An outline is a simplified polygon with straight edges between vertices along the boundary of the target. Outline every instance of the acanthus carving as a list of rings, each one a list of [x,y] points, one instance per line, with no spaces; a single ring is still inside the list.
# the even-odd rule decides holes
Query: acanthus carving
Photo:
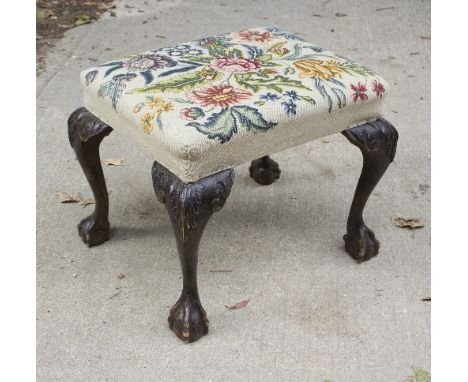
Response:
[[[394,126],[384,119],[380,118],[372,122],[368,122],[358,126],[342,131],[342,134],[353,144],[359,147],[362,152],[367,154],[378,153],[386,155],[390,164],[394,160],[398,138],[398,133]]]
[[[71,145],[73,148],[76,136],[82,142],[87,142],[91,138],[95,136],[100,136],[102,139],[113,131],[111,127],[99,119],[85,108],[82,107],[75,110],[70,116],[68,120],[68,137]]]
[[[192,231],[197,228],[199,221],[207,219],[212,213],[220,210],[224,205],[229,195],[234,179],[234,171],[231,169],[222,171],[216,174],[201,179],[192,183],[185,183],[158,162],[154,162],[152,170],[152,174],[154,187],[157,198],[160,202],[165,204],[172,217],[175,219],[181,239],[185,241],[189,238]]]

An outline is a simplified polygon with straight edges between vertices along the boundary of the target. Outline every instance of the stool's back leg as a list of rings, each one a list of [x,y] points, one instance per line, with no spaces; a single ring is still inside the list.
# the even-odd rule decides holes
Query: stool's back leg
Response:
[[[280,171],[278,163],[273,160],[268,156],[261,157],[263,158],[252,161],[249,168],[250,176],[259,184],[263,185],[267,185],[272,184],[275,180],[279,179],[281,171]]]
[[[198,248],[204,229],[212,214],[222,208],[230,192],[234,177],[234,170],[226,170],[202,179],[193,183],[185,183],[164,167],[155,161],[152,170],[153,183],[158,200],[164,203],[169,214],[172,222],[176,239],[183,276],[183,286],[182,293],[178,301],[172,308],[168,319],[170,327],[181,340],[192,342],[197,340],[208,332],[208,321],[206,313],[201,304],[198,292],[197,277]]]
[[[366,226],[363,219],[363,211],[370,195],[389,165],[394,160],[398,137],[397,129],[383,118],[378,120],[345,130],[342,133],[351,143],[355,145],[361,150],[363,157],[363,166],[351,206],[347,223],[347,233],[344,237],[346,251],[355,259],[359,262],[368,260],[372,257],[378,254],[380,243],[375,237],[373,231]]]
[[[68,121],[68,130],[70,143],[85,174],[94,196],[95,202],[95,209],[93,213],[81,221],[78,226],[79,235],[88,246],[92,246],[101,244],[109,239],[109,231],[108,212],[109,208],[108,195],[99,154],[99,147],[103,138],[112,132],[112,128],[100,120],[84,108],[79,108],[72,113]]]

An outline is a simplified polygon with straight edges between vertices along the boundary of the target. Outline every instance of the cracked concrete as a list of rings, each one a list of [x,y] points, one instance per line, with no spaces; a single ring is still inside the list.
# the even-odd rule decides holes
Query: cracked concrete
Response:
[[[430,41],[419,38],[430,34],[430,3],[426,1],[298,1],[150,1],[130,0],[117,2],[116,17],[106,14],[97,22],[70,30],[47,57],[47,69],[37,80],[37,372],[39,381],[314,381],[323,382],[403,381],[411,372],[411,365],[430,370],[430,303],[420,299],[430,296],[430,173]],[[361,164],[360,152],[339,134],[273,155],[282,171],[280,180],[267,188],[256,185],[249,177],[247,164],[236,168],[236,180],[226,207],[209,222],[200,249],[199,283],[202,301],[211,323],[209,334],[196,343],[185,345],[167,328],[167,312],[180,295],[181,275],[172,230],[164,207],[156,201],[151,182],[151,161],[114,132],[102,142],[102,159],[124,158],[124,166],[104,168],[110,193],[110,217],[113,239],[103,245],[89,249],[77,237],[76,223],[93,209],[75,204],[60,204],[55,194],[60,191],[82,194],[85,199],[93,195],[67,141],[66,121],[70,113],[82,104],[78,76],[79,70],[116,57],[205,36],[260,25],[271,25],[302,34],[306,39],[360,61],[381,73],[392,84],[384,115],[399,129],[400,139],[396,158],[370,198],[364,217],[382,243],[381,254],[369,262],[358,265],[343,252],[342,234]],[[392,226],[391,217],[397,215],[423,218],[426,226],[413,232]],[[224,307],[250,297],[250,304],[234,312]],[[209,272],[224,268],[233,272]]]

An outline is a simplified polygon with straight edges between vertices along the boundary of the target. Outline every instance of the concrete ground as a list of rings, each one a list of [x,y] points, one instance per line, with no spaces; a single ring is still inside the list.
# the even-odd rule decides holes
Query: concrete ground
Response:
[[[47,57],[47,70],[37,80],[37,381],[331,381],[335,382],[402,381],[412,373],[411,365],[430,371],[430,303],[420,299],[430,296],[430,88],[430,41],[424,37],[430,35],[430,1],[254,1],[153,1],[129,0],[117,2],[116,17],[106,14],[97,22],[71,30]],[[271,24],[303,35],[306,39],[355,59],[380,72],[392,85],[384,115],[400,130],[400,140],[396,158],[370,199],[364,216],[382,243],[381,254],[369,262],[358,265],[344,252],[342,238],[347,214],[361,166],[360,152],[340,135],[330,137],[329,143],[319,140],[273,155],[282,168],[281,180],[269,187],[260,187],[249,178],[247,164],[236,168],[236,181],[226,207],[212,219],[204,235],[200,251],[199,282],[201,297],[211,322],[210,333],[195,344],[182,344],[167,327],[167,313],[180,294],[181,276],[172,230],[164,206],[156,201],[150,177],[151,161],[114,132],[102,145],[102,158],[125,158],[123,167],[104,167],[110,193],[110,217],[113,240],[89,250],[78,237],[76,223],[92,211],[93,207],[58,203],[56,192],[80,193],[84,197],[93,197],[66,137],[66,118],[81,102],[79,70],[116,57],[221,32]],[[394,227],[391,216],[421,217],[427,225],[415,231]],[[246,308],[232,311],[224,307],[251,298]]]

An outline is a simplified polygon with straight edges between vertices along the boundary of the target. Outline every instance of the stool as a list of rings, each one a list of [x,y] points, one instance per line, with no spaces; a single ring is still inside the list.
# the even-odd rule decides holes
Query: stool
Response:
[[[166,206],[174,229],[183,276],[183,288],[180,298],[170,311],[169,326],[181,340],[193,342],[208,332],[208,319],[200,301],[197,285],[198,248],[205,227],[213,213],[220,210],[228,198],[234,179],[234,166],[251,161],[250,176],[260,185],[269,185],[280,177],[279,165],[267,155],[328,135],[340,132],[363,153],[363,166],[349,214],[344,242],[346,251],[360,263],[377,255],[380,245],[372,230],[365,225],[362,214],[370,194],[394,158],[398,137],[396,129],[381,117],[383,100],[388,91],[388,83],[373,71],[353,61],[312,44],[293,34],[272,28],[257,28],[205,38],[171,47],[152,50],[102,64],[84,71],[81,75],[85,106],[74,111],[68,121],[69,139],[94,194],[96,210],[78,224],[79,235],[88,246],[98,245],[109,239],[108,195],[98,150],[102,139],[115,129],[137,145],[153,160],[152,177],[157,199]]]

